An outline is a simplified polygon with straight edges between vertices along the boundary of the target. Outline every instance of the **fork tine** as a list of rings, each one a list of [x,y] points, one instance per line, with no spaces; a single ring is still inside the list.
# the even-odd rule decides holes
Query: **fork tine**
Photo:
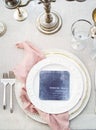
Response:
[[[3,77],[4,79],[8,78],[8,73],[3,73]]]
[[[9,71],[9,78],[15,78],[14,72],[13,71]]]

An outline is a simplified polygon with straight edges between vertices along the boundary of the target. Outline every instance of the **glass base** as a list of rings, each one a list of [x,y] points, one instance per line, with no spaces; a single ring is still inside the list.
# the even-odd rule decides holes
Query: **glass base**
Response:
[[[96,59],[96,49],[93,49],[90,54],[91,59],[94,60]]]
[[[77,41],[73,42],[72,43],[72,48],[76,50],[81,50],[85,49],[86,45],[85,43],[81,43]]]

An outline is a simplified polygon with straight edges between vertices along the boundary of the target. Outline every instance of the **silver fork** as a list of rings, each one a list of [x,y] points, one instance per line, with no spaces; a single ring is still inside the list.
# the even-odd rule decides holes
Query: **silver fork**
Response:
[[[3,84],[3,109],[6,109],[7,104],[6,95],[6,88],[8,84],[8,73],[3,73],[3,79],[2,77],[1,81]]]
[[[10,91],[10,112],[13,113],[13,88],[15,84],[15,76],[13,71],[9,71],[9,79]]]

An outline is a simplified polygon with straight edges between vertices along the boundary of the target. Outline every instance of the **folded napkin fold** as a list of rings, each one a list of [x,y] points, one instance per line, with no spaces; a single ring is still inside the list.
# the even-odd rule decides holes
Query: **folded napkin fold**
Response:
[[[40,51],[40,49],[34,46],[31,42],[27,41],[23,42],[20,42],[16,44],[17,48],[24,49],[25,53],[25,56],[21,63],[15,67],[13,71],[14,71],[16,78],[20,80],[20,81],[24,83],[24,86],[22,86],[21,97],[21,99],[24,104],[25,109],[32,113],[37,113],[45,120],[52,130],[70,130],[69,125],[69,114],[70,113],[66,112],[59,114],[50,114],[43,112],[35,107],[30,101],[27,95],[26,88],[26,78],[28,74],[28,73],[32,67],[33,66],[38,62],[43,59],[46,58],[42,51]]]

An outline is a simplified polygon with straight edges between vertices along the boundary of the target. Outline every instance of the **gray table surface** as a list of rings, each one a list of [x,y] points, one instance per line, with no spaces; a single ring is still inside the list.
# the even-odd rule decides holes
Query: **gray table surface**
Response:
[[[85,0],[87,1],[81,3],[77,2],[68,2],[64,0],[57,0],[56,3],[52,4],[52,9],[56,11],[61,15],[63,22],[62,28],[61,28],[59,32],[58,32],[53,35],[45,35],[39,32],[36,27],[36,20],[39,15],[43,11],[43,6],[35,3],[31,2],[26,8],[29,14],[27,20],[26,20],[22,22],[17,22],[13,17],[14,10],[10,10],[5,8],[3,2],[4,1],[0,1],[0,21],[6,22],[5,23],[7,27],[7,31],[5,35],[1,37],[0,38],[0,77],[2,77],[2,73],[13,69],[16,64],[18,64],[23,57],[23,51],[18,49],[15,47],[15,43],[19,41],[29,40],[30,41],[37,46],[42,50],[51,49],[51,50],[56,48],[66,50],[71,52],[80,58],[83,63],[84,63],[88,70],[91,78],[92,84],[92,90],[90,99],[86,107],[82,113],[77,117],[71,121],[70,122],[70,127],[75,130],[96,130],[96,115],[94,112],[95,103],[94,82],[94,73],[96,65],[96,61],[91,59],[90,57],[90,53],[92,49],[92,41],[89,41],[86,48],[84,50],[80,51],[73,50],[71,46],[72,41],[71,32],[71,26],[73,22],[79,19],[83,18],[88,20],[92,23],[92,19],[91,15],[93,10],[96,6],[96,0]],[[14,113],[10,115],[9,109],[9,105],[8,103],[7,110],[3,110],[2,107],[2,88],[0,85],[0,130],[40,130],[38,129],[46,130],[50,130],[50,128],[46,125],[37,122],[29,118],[22,110],[19,106],[16,100],[15,93],[14,96]]]

